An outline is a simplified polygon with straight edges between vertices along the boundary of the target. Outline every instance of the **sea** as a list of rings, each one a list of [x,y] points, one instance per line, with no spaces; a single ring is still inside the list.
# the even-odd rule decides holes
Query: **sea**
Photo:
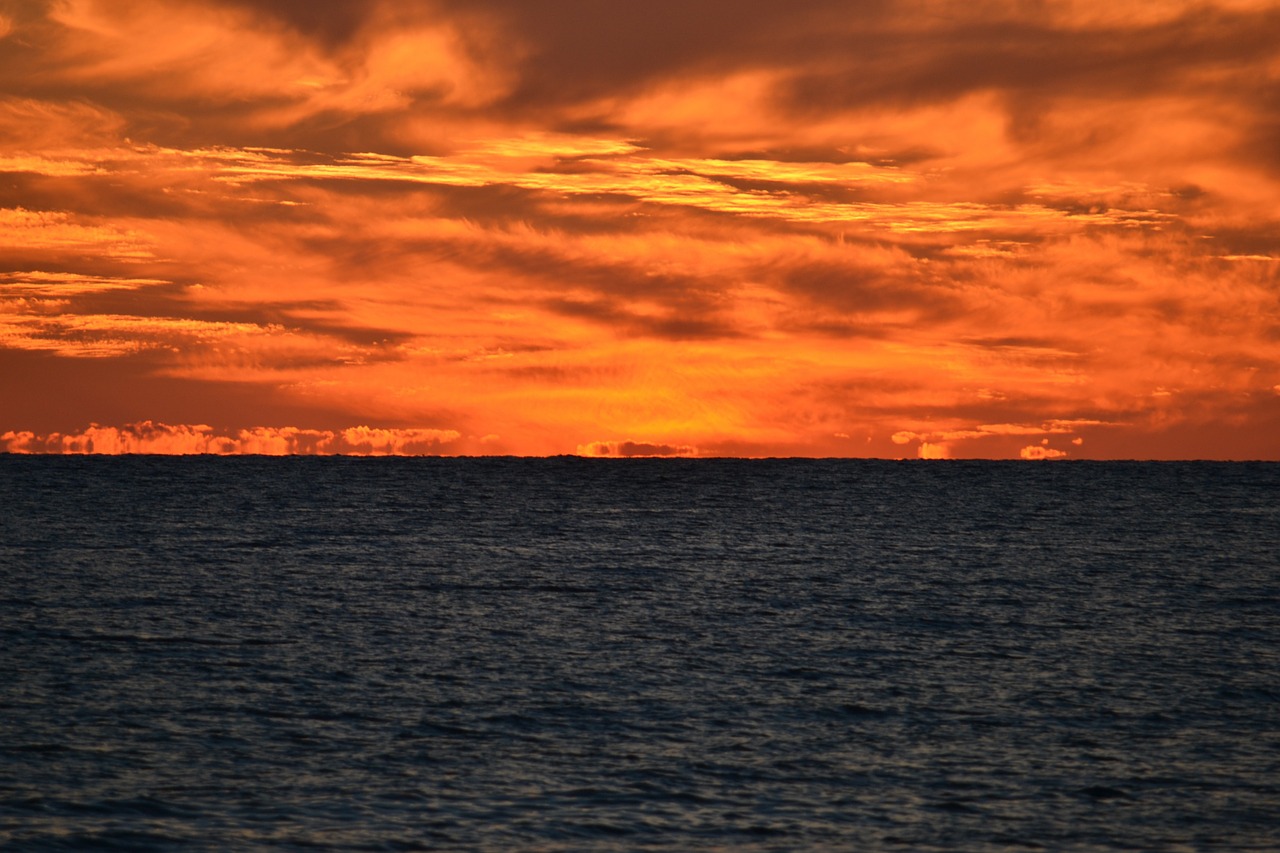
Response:
[[[0,457],[0,846],[10,850],[911,851],[1280,850],[1280,463],[1208,463],[508,458]]]

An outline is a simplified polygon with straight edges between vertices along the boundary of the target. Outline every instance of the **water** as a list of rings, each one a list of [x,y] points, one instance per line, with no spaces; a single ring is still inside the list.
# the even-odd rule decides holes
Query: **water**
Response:
[[[196,850],[294,848],[513,850],[1233,850],[1280,849],[1280,465],[1250,464],[430,459],[0,458],[0,841],[16,849]]]

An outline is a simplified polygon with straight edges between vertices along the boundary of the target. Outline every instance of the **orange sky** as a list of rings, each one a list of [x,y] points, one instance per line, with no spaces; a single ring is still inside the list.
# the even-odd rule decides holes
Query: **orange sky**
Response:
[[[935,0],[651,0],[643,5],[567,0],[0,0],[0,451],[832,456],[1046,458],[1280,458],[1280,3],[1243,0],[1016,0],[964,3]]]

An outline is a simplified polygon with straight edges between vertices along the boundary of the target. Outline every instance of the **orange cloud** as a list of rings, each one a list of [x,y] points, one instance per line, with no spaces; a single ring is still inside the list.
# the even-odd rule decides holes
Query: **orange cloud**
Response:
[[[8,431],[0,435],[0,448],[3,452],[25,454],[59,454],[274,455],[324,455],[395,456],[437,455],[462,435],[456,431],[429,429],[374,429],[362,426],[339,431],[304,429],[293,427],[256,427],[237,431],[234,435],[218,433],[209,425],[172,425],[144,421],[118,428],[93,425],[81,432],[40,434],[29,431]]]
[[[145,235],[117,226],[82,223],[66,212],[28,210],[20,208],[0,208],[0,240],[9,248],[0,251],[0,256],[44,250],[63,254],[78,252],[90,253],[112,259],[141,260],[154,257]]]
[[[1055,459],[1068,457],[1068,452],[1042,445],[1030,445],[1020,449],[1020,455],[1021,459],[1034,460]]]
[[[1271,93],[1280,17],[1268,3],[986,3],[977,8],[891,2],[867,5],[855,19],[835,0],[774,4],[660,0],[638,9],[500,0],[117,2],[77,0],[8,10],[0,29],[0,370],[12,436],[80,435],[77,424],[180,421],[232,424],[204,445],[300,453],[337,445],[365,453],[431,451],[438,437],[403,432],[419,424],[456,427],[455,452],[619,454],[628,442],[714,455],[1021,456],[1029,440],[1072,441],[1072,456],[1278,456],[1280,333],[1276,326],[1280,167]],[[85,378],[130,390],[128,406],[83,395]],[[249,426],[265,422],[314,424],[292,433]],[[346,434],[344,424],[372,421],[392,428]],[[206,440],[199,429],[173,439],[175,448]]]
[[[951,458],[951,451],[948,445],[928,442],[923,442],[918,446],[917,454],[920,459],[946,459]]]

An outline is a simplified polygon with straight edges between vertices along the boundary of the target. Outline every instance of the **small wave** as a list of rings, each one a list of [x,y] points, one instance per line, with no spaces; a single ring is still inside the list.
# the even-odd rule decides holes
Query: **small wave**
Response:
[[[1114,787],[1103,785],[1092,785],[1081,789],[1077,792],[1091,799],[1099,801],[1116,800],[1126,800],[1133,799],[1132,795],[1123,790]]]

